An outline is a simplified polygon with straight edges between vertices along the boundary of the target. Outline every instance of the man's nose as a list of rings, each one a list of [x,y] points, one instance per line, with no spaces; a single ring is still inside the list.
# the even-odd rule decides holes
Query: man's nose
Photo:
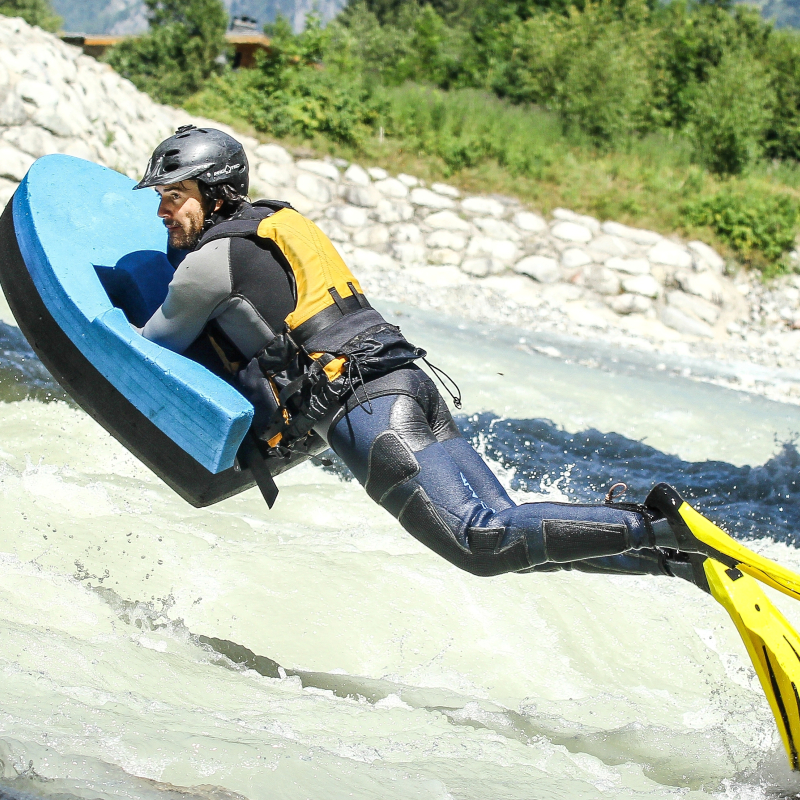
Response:
[[[166,205],[165,201],[162,199],[159,205],[158,212],[157,212],[159,217],[165,219],[170,216],[170,212]]]

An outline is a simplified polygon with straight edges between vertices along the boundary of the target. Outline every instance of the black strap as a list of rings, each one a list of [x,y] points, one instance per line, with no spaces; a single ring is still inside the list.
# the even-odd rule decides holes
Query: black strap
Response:
[[[198,244],[198,248],[203,246],[208,243],[222,238],[241,237],[247,237],[256,236],[261,220],[255,219],[243,219],[241,220],[229,220],[218,223],[208,230],[201,238]]]
[[[271,510],[277,498],[279,491],[252,432],[248,432],[245,437],[239,449],[237,456],[241,466],[250,470],[263,497]]]
[[[360,294],[356,294],[343,298],[339,297],[338,302],[324,309],[291,331],[291,338],[299,347],[317,334],[344,317],[361,310],[371,308],[365,296]]]

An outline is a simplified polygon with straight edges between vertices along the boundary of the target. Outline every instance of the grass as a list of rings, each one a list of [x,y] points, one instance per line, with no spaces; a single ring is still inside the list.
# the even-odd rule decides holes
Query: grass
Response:
[[[320,136],[312,139],[284,138],[280,142],[291,149],[335,156],[367,165],[380,165],[393,173],[406,172],[429,181],[446,181],[469,193],[493,193],[515,196],[545,215],[558,206],[640,227],[702,239],[728,257],[742,257],[711,228],[689,225],[685,212],[686,205],[724,190],[759,199],[775,194],[788,195],[800,201],[800,167],[794,163],[759,163],[743,176],[727,178],[717,177],[693,163],[691,146],[685,137],[658,133],[620,143],[614,151],[599,151],[577,134],[564,131],[556,115],[536,107],[514,106],[487,93],[471,90],[443,92],[411,84],[402,87],[379,90],[386,109],[383,121],[384,135],[368,135],[356,146],[348,146]],[[200,93],[186,102],[187,111],[213,118],[266,140],[269,136],[254,130],[247,120],[232,118],[210,94]],[[751,253],[749,263],[770,274],[778,273],[783,266]]]

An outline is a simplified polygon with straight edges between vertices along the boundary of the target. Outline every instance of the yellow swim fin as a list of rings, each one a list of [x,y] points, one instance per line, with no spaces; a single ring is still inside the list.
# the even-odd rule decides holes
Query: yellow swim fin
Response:
[[[739,569],[728,567],[710,557],[704,561],[704,569],[712,596],[725,607],[737,628],[747,649],[777,724],[792,770],[800,769],[798,750],[800,746],[800,696],[797,691],[800,686],[800,638],[782,615],[772,604],[755,581],[745,575]]]
[[[730,567],[734,567],[794,599],[800,600],[800,575],[752,551],[732,538],[686,503],[672,487],[663,483],[653,488],[644,503],[647,508],[654,509],[664,514],[677,541],[677,549],[686,552],[699,552]],[[670,548],[675,545],[670,542],[659,542],[657,534],[656,546]]]

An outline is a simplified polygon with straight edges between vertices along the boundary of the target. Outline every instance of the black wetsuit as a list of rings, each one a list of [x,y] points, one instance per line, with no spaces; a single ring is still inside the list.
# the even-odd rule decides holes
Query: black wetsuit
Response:
[[[515,571],[544,571],[560,569],[635,574],[675,574],[682,570],[653,547],[652,532],[642,512],[611,506],[545,502],[516,505],[472,446],[461,436],[434,382],[419,368],[411,364],[371,379],[314,427],[316,431],[342,459],[373,499],[391,513],[411,535],[453,564],[476,575],[493,575]],[[280,332],[284,320],[297,301],[290,268],[275,242],[250,238],[222,238],[208,243],[188,254],[177,270],[164,303],[143,328],[143,336],[177,352],[184,352],[209,324],[222,333],[240,360],[233,365],[244,393],[258,404],[247,377],[255,371],[253,358],[269,338]]]

